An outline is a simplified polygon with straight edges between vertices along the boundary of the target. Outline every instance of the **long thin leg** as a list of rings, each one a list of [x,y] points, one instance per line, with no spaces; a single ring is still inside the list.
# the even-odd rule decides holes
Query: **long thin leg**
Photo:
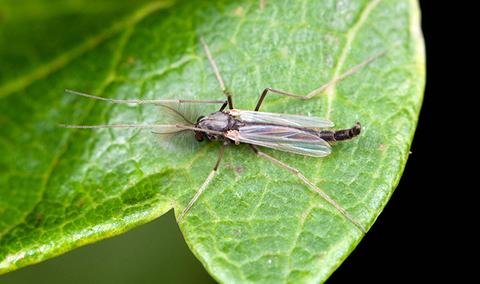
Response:
[[[143,129],[147,128],[168,129],[173,129],[177,128],[176,125],[172,124],[171,125],[167,124],[114,124],[92,125],[71,125],[59,124],[59,127],[66,128],[74,128],[89,129],[110,128],[132,128]]]
[[[169,125],[165,124],[119,124],[97,125],[71,125],[59,124],[59,127],[66,128],[94,129],[107,128],[128,128],[145,129],[149,128],[160,129],[168,129],[166,130],[177,129],[190,130],[200,132],[208,133],[218,135],[224,135],[223,132],[189,126],[177,124],[173,124]]]
[[[221,106],[219,110],[220,112],[224,110],[226,107],[228,103],[228,101],[225,101],[223,105]]]
[[[364,61],[348,70],[341,75],[334,78],[329,82],[310,92],[306,95],[299,95],[284,91],[271,88],[267,88],[263,90],[255,108],[255,112],[259,110],[263,102],[265,97],[269,91],[273,93],[291,97],[302,100],[307,100],[325,91],[330,87],[334,85],[338,82],[352,75],[357,72],[370,63],[382,56],[386,54],[386,50],[376,54],[369,57]]]
[[[357,221],[342,207],[326,193],[319,188],[306,178],[300,171],[273,157],[265,153],[260,151],[256,146],[250,145],[256,155],[267,160],[268,160],[281,167],[284,168],[297,176],[301,180],[309,187],[317,193],[326,201],[330,204],[337,210],[347,219],[357,227],[364,233],[366,233],[366,229]]]
[[[207,44],[203,38],[201,36],[200,41],[203,47],[214,72],[218,82],[219,82],[222,91],[227,98],[229,109],[233,109],[233,105],[232,96],[230,92],[227,89],[224,82],[222,77],[221,77],[219,69],[213,57]]]
[[[177,223],[181,222],[182,219],[185,215],[191,208],[204,191],[213,179],[215,175],[216,174],[220,163],[224,153],[225,145],[226,144],[222,144],[217,160],[217,161],[213,169],[208,176],[202,185],[188,204],[183,210],[177,219]]]
[[[161,99],[153,100],[131,99],[114,99],[101,97],[72,90],[66,89],[65,92],[69,94],[105,101],[112,103],[121,104],[151,104],[174,103],[201,103],[214,104],[223,103],[223,100],[193,100],[171,99]]]

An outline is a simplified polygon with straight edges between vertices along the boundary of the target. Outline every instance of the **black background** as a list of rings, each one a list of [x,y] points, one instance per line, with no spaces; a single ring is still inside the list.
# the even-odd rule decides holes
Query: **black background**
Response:
[[[451,177],[450,170],[456,166],[447,160],[449,155],[456,155],[457,140],[451,138],[456,131],[447,124],[448,120],[455,121],[458,117],[450,112],[455,108],[452,104],[459,91],[451,93],[450,88],[460,85],[446,75],[464,71],[451,68],[451,62],[459,60],[459,53],[449,50],[452,42],[461,37],[453,25],[459,20],[453,7],[446,8],[441,6],[443,1],[420,1],[422,12],[422,27],[425,40],[427,60],[427,75],[425,95],[418,125],[407,164],[399,185],[388,204],[366,236],[353,252],[330,278],[327,283],[338,283],[365,282],[370,283],[413,282],[420,280],[447,279],[454,271],[452,264],[469,261],[451,258],[448,254],[453,250],[460,250],[455,242],[445,238],[447,231],[454,231],[459,225],[448,220],[454,200],[439,201],[445,194],[444,189],[450,186],[448,181]],[[452,148],[451,152],[440,151],[442,146],[446,149]],[[460,277],[461,273],[457,273],[456,278]]]

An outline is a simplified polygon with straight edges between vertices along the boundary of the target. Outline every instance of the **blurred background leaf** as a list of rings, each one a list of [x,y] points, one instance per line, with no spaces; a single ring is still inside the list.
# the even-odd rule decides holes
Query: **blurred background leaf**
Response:
[[[44,284],[69,283],[73,284],[94,283],[113,283],[117,284],[140,283],[215,283],[200,263],[189,250],[174,219],[173,212],[169,212],[152,222],[134,229],[118,236],[111,238],[80,248],[38,264],[26,267],[0,276],[0,283],[5,284],[33,283]]]
[[[70,59],[80,55],[114,34],[125,28],[126,23],[118,20],[123,18],[128,19],[133,11],[149,3],[157,3],[150,0],[119,1],[103,0],[99,1],[65,0],[42,1],[36,0],[25,0],[20,2],[13,0],[3,0],[0,9],[0,58],[1,65],[0,72],[0,96],[20,89],[67,64]],[[163,1],[159,6],[169,6],[169,1]]]

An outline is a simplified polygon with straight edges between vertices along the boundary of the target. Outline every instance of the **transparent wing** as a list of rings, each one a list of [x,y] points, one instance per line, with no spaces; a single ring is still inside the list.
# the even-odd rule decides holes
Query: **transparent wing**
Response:
[[[235,109],[229,111],[231,115],[235,116],[246,122],[261,123],[266,123],[287,126],[291,126],[309,128],[329,128],[334,126],[333,122],[323,118],[305,116],[288,114],[274,113],[240,110]]]
[[[262,146],[287,152],[317,157],[323,157],[329,155],[331,151],[331,147],[326,141],[322,139],[313,132],[306,130],[298,129],[289,127],[269,125],[249,125],[240,127],[238,131],[229,131],[225,136],[235,141]]]

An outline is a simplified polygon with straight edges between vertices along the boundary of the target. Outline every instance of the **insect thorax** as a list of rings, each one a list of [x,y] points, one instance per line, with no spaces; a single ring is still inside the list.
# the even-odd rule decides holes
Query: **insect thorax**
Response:
[[[210,114],[200,119],[197,123],[196,127],[203,129],[221,132],[225,132],[229,130],[238,129],[238,124],[239,122],[230,115],[223,112],[219,111]],[[223,141],[224,139],[223,135],[212,134],[210,133],[206,133],[206,137],[210,140],[217,141]]]

